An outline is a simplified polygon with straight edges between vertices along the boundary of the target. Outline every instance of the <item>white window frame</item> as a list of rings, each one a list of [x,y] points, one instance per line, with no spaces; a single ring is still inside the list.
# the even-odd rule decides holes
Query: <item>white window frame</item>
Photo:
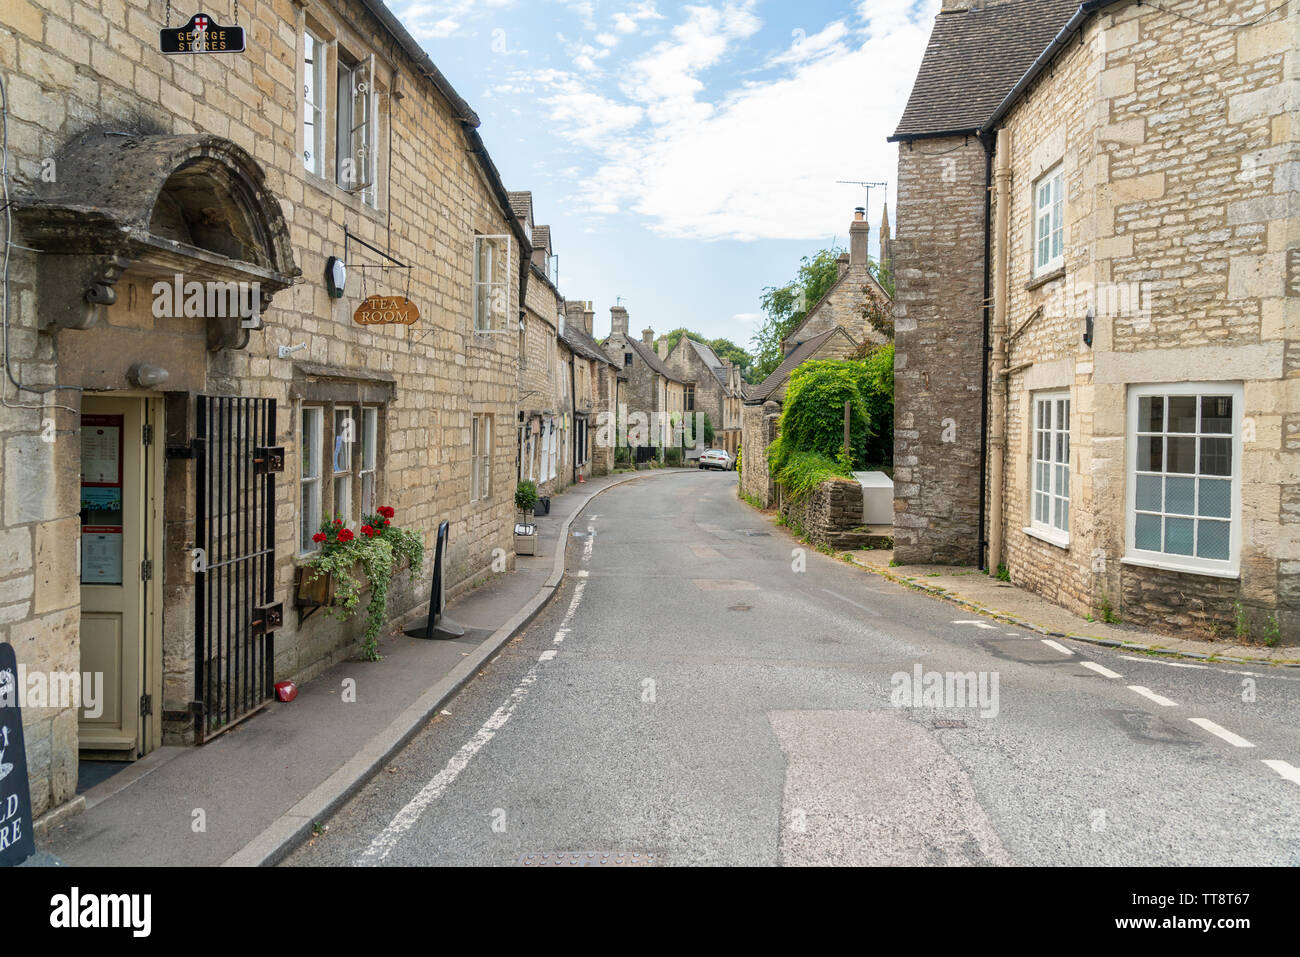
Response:
[[[473,255],[473,324],[475,333],[498,334],[510,331],[509,310],[509,279],[512,256],[512,236],[508,234],[476,234],[474,238]],[[504,242],[504,265],[501,271],[502,279],[496,280],[482,277],[483,253],[485,249],[495,251],[496,255],[489,257],[488,268],[490,273],[501,249]]]
[[[1071,463],[1072,455],[1071,430],[1071,396],[1068,389],[1031,393],[1030,506],[1030,522],[1024,532],[1068,549],[1070,540]],[[1058,523],[1058,513],[1062,508],[1064,512],[1064,528]],[[1048,415],[1046,423],[1041,419],[1045,408]],[[1042,458],[1045,443],[1047,458]],[[1042,483],[1045,468],[1046,483]],[[1059,421],[1063,413],[1065,422]],[[1045,507],[1046,521],[1042,516]]]
[[[1242,434],[1244,391],[1241,383],[1206,382],[1129,386],[1126,426],[1126,543],[1124,563],[1183,572],[1231,578],[1239,577],[1242,527]],[[1147,472],[1143,474],[1190,478],[1196,479],[1196,504],[1194,514],[1165,513],[1162,506],[1161,515],[1202,520],[1199,510],[1200,479],[1222,480],[1225,476],[1201,475],[1200,438],[1231,438],[1231,502],[1229,512],[1229,558],[1225,560],[1201,558],[1194,554],[1199,538],[1199,526],[1194,536],[1192,556],[1138,549],[1135,544],[1137,516],[1140,510],[1145,514],[1158,514],[1147,509],[1137,510],[1137,491],[1139,435],[1160,434],[1166,436],[1165,450],[1168,436],[1196,436],[1194,473]],[[1152,433],[1139,427],[1138,412],[1142,397],[1157,396],[1174,397],[1197,396],[1197,433]],[[1225,396],[1233,398],[1232,433],[1201,433],[1201,396]],[[1161,427],[1167,430],[1169,410],[1166,402]],[[1167,460],[1167,450],[1161,464],[1163,468]],[[1204,516],[1209,520],[1223,520],[1212,516]]]
[[[328,61],[329,41],[324,40],[313,28],[304,28],[303,64],[303,152],[304,170],[318,176],[324,177],[324,157],[326,146],[327,89],[326,72]]]
[[[347,192],[361,195],[363,202],[372,207],[377,207],[378,103],[375,58],[373,53],[350,65],[345,63],[342,55],[337,56],[335,179],[336,184]],[[359,84],[364,84],[363,97],[365,116],[358,119],[354,114],[355,95]],[[356,181],[344,181],[343,161],[348,158],[354,159],[353,171]],[[361,143],[364,153],[359,162],[351,148],[357,131],[361,131]],[[345,77],[348,96],[343,96]]]
[[[378,414],[379,410],[377,406],[362,406],[358,431],[360,451],[357,465],[358,469],[360,500],[359,515],[374,514],[377,507],[376,498],[378,493],[377,472],[378,450]]]
[[[471,433],[471,502],[486,501],[491,498],[492,420],[492,416],[487,414],[477,414],[472,416]]]
[[[1033,220],[1033,275],[1037,277],[1058,270],[1064,266],[1064,164],[1058,164],[1034,181],[1032,198]],[[1045,258],[1041,246],[1045,238],[1047,245],[1047,254]],[[1059,238],[1059,252],[1052,252]],[[1044,205],[1044,188],[1048,191]]]
[[[326,409],[324,405],[304,403],[300,405],[298,418],[299,464],[299,554],[309,554],[319,550],[319,544],[312,541],[311,537],[319,531],[322,519],[323,425]],[[314,474],[307,473],[307,463],[309,459],[315,462]],[[314,418],[314,423],[309,423],[308,418]],[[314,456],[309,455],[309,450],[314,450]]]
[[[357,438],[358,423],[352,406],[339,404],[332,407],[331,418],[332,454],[331,458],[332,506],[334,518],[341,518],[345,527],[351,528],[356,521],[353,497],[353,483],[356,470],[356,452],[359,444]],[[340,454],[344,457],[345,468],[339,470]],[[340,497],[339,491],[341,486],[346,494]],[[339,416],[343,416],[341,428]],[[348,422],[352,425],[349,431]]]

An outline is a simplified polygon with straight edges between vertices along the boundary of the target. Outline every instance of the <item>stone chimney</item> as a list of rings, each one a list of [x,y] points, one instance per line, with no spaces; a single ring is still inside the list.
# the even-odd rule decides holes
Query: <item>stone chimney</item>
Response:
[[[869,226],[866,220],[866,213],[863,207],[855,208],[854,219],[850,226],[850,265],[854,267],[863,267],[867,265]]]
[[[594,326],[594,314],[592,301],[586,301],[582,315],[582,321],[583,327],[589,336],[594,336],[593,328]]]
[[[850,255],[847,253],[841,253],[837,260],[837,279],[843,277],[848,270],[850,262]]]
[[[657,348],[657,352],[660,359],[666,361],[669,355],[668,340],[666,336],[659,340]]]
[[[584,328],[584,309],[585,303],[581,301],[564,300],[565,316],[566,326],[572,326],[576,328]]]
[[[645,346],[653,350],[654,336],[654,332],[652,328],[648,327],[642,330],[642,340]]]
[[[627,309],[617,305],[611,308],[611,335],[629,336],[629,317]]]

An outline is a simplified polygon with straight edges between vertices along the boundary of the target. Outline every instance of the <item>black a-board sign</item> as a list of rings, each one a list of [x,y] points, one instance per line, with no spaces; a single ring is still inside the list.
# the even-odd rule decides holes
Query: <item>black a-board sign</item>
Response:
[[[204,13],[196,13],[185,26],[160,29],[159,50],[165,54],[196,53],[220,53],[241,52],[245,51],[245,36],[243,26],[222,26],[212,17]]]
[[[12,866],[20,864],[35,853],[30,792],[21,713],[21,692],[14,650],[9,643],[0,643],[0,866]]]

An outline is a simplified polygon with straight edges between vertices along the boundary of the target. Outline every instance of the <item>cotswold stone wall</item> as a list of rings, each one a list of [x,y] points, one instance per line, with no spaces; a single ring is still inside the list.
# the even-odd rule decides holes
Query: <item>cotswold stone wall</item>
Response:
[[[1009,257],[1010,331],[1023,330],[1010,344],[1004,513],[1005,559],[1014,580],[1084,615],[1110,604],[1124,621],[1173,633],[1227,633],[1240,603],[1260,635],[1265,618],[1276,614],[1283,635],[1300,641],[1300,524],[1286,503],[1296,501],[1300,461],[1300,305],[1297,286],[1287,287],[1288,259],[1300,256],[1300,131],[1294,122],[1294,78],[1300,65],[1300,32],[1282,15],[1243,30],[1203,26],[1146,6],[1127,3],[1096,19],[1005,121],[1012,137]],[[1127,397],[1133,383],[1240,382],[1244,388],[1239,576],[1219,578],[1127,565]],[[1068,546],[1050,544],[1025,534],[1031,515],[1033,394],[1065,388],[1072,399],[1071,517]],[[1065,172],[1065,270],[1046,284],[1032,276],[1033,181],[1060,162]],[[1183,1],[1169,8],[1207,22],[1246,22],[1265,12],[1266,3]],[[1088,307],[1096,313],[1093,345],[1082,341]]]
[[[300,281],[277,295],[245,349],[208,353],[197,322],[153,318],[149,280],[128,271],[117,284],[118,302],[94,330],[45,329],[36,284],[37,254],[16,251],[9,272],[11,347],[16,370],[23,381],[126,390],[126,368],[165,352],[181,405],[159,425],[159,438],[177,424],[185,441],[195,392],[277,398],[277,430],[286,453],[275,502],[274,594],[285,605],[285,622],[276,639],[275,677],[304,679],[355,650],[363,618],[339,627],[320,614],[299,624],[292,593],[298,556],[301,448],[295,394],[318,385],[352,398],[377,385],[392,388],[380,418],[380,499],[397,509],[397,522],[423,531],[430,547],[440,519],[451,521],[447,581],[453,587],[487,571],[496,552],[511,553],[518,332],[477,335],[473,327],[474,235],[510,233],[506,218],[473,159],[458,116],[361,4],[248,0],[239,7],[249,43],[246,53],[217,56],[165,56],[156,50],[164,5],[158,0],[103,0],[88,7],[61,0],[5,0],[0,55],[8,94],[10,168],[18,204],[41,186],[41,172],[75,137],[92,130],[145,133],[207,133],[234,141],[260,166],[287,222]],[[3,521],[0,525],[0,633],[30,670],[79,670],[78,487],[80,467],[75,390],[54,400],[75,409],[0,408],[0,436],[4,450]],[[303,31],[308,24],[355,55],[377,54],[381,143],[394,143],[381,157],[377,208],[303,168]],[[409,293],[423,315],[417,326],[360,326],[351,321],[362,291],[362,269],[350,270],[347,295],[331,300],[323,280],[326,258],[342,254],[344,222],[352,233],[412,265]],[[77,783],[77,714],[69,709],[28,709],[24,714],[35,813],[70,799]],[[163,575],[163,696],[154,711],[184,711],[194,696],[190,566],[168,554],[154,563]],[[168,548],[190,548],[192,462],[178,459],[167,464],[168,508]],[[470,421],[475,414],[494,416],[490,496],[470,502]],[[428,596],[429,560],[420,583],[399,592],[389,610],[399,612]],[[508,315],[517,316],[519,248],[513,243]],[[57,417],[58,442],[40,442],[43,417]],[[392,292],[375,270],[366,277],[366,293]],[[281,360],[276,347],[301,344],[307,348]],[[359,251],[356,262],[376,262]]]
[[[863,525],[863,489],[857,481],[833,480],[824,483],[799,502],[793,502],[783,496],[780,505],[781,512],[794,530],[805,535],[816,545],[824,545],[839,550],[852,550],[882,544],[887,537],[867,531]]]
[[[895,276],[895,557],[900,564],[925,563],[977,564],[981,560],[979,520],[979,475],[981,419],[985,190],[986,169],[985,150],[974,137],[903,142],[899,147],[897,236],[894,242]]]
[[[771,478],[767,458],[767,448],[776,438],[779,407],[775,402],[770,402],[763,405],[743,405],[742,410],[742,452],[739,484],[743,493],[756,499],[762,507],[767,508],[775,502],[775,485]]]

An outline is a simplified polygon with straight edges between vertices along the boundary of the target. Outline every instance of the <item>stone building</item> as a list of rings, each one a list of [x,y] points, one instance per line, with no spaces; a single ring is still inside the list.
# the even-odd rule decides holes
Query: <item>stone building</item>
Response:
[[[592,335],[594,312],[590,301],[565,301],[566,316],[560,335],[561,342],[570,355],[572,401],[569,408],[573,423],[572,440],[573,479],[608,474],[613,468],[614,444],[611,438],[618,366],[608,358]]]
[[[427,597],[437,523],[451,525],[445,580],[453,591],[510,557],[521,286],[527,278],[529,243],[479,136],[475,114],[379,0],[252,0],[240,5],[245,51],[171,56],[158,52],[160,6],[133,0],[96,13],[51,0],[6,4],[0,46],[15,230],[4,294],[8,334],[0,552],[0,634],[31,672],[103,671],[109,689],[104,714],[92,718],[67,702],[23,712],[36,813],[73,797],[79,752],[130,760],[161,745],[207,739],[261,708],[275,679],[306,679],[356,651],[364,615],[343,624],[296,606],[296,575],[319,546],[311,539],[322,521],[336,514],[354,527],[380,505],[396,508],[395,524],[418,530],[429,548],[422,581],[393,589],[389,613],[411,610]],[[373,295],[410,299],[420,318],[391,306],[353,315]]]
[[[655,454],[650,450],[657,448],[661,449],[672,442],[671,413],[683,411],[685,399],[685,383],[666,366],[655,350],[653,329],[645,328],[639,341],[629,335],[629,316],[625,306],[611,306],[611,334],[602,345],[605,353],[627,378],[619,402],[619,415],[628,436],[628,442],[636,447],[638,438],[645,438],[636,453],[637,461],[644,461],[651,457],[662,457],[662,452]]]
[[[1005,565],[1013,580],[1073,610],[1183,634],[1226,635],[1241,618],[1252,638],[1300,639],[1300,223],[1300,130],[1293,119],[1300,36],[1292,10],[1245,0],[1164,3],[991,0],[983,4],[946,0],[937,20],[910,101],[893,139],[900,142],[896,238],[896,560]]]
[[[657,353],[661,360],[683,383],[683,410],[688,414],[707,415],[714,432],[713,447],[725,449],[734,456],[740,444],[739,405],[741,399],[738,368],[728,360],[720,359],[709,345],[695,340],[683,333],[674,349],[668,351],[666,338],[659,339]]]
[[[887,343],[887,335],[870,317],[887,315],[892,307],[891,298],[871,272],[868,250],[869,229],[863,208],[857,208],[850,226],[850,250],[839,259],[837,280],[782,341],[783,362],[762,382],[746,388],[741,415],[741,445],[748,453],[742,456],[740,489],[767,507],[775,500],[776,489],[768,469],[766,449],[776,437],[774,415],[778,418],[792,371],[812,359],[845,359],[860,356],[865,350]],[[889,250],[887,211],[882,217],[882,251]]]
[[[550,226],[534,224],[531,192],[510,192],[512,209],[522,225],[532,247],[525,283],[518,356],[519,413],[517,421],[518,479],[535,481],[541,494],[549,495],[570,484],[571,462],[569,444],[570,434],[564,411],[568,404],[567,348],[561,346],[559,335],[563,315],[564,301],[553,279]]]

